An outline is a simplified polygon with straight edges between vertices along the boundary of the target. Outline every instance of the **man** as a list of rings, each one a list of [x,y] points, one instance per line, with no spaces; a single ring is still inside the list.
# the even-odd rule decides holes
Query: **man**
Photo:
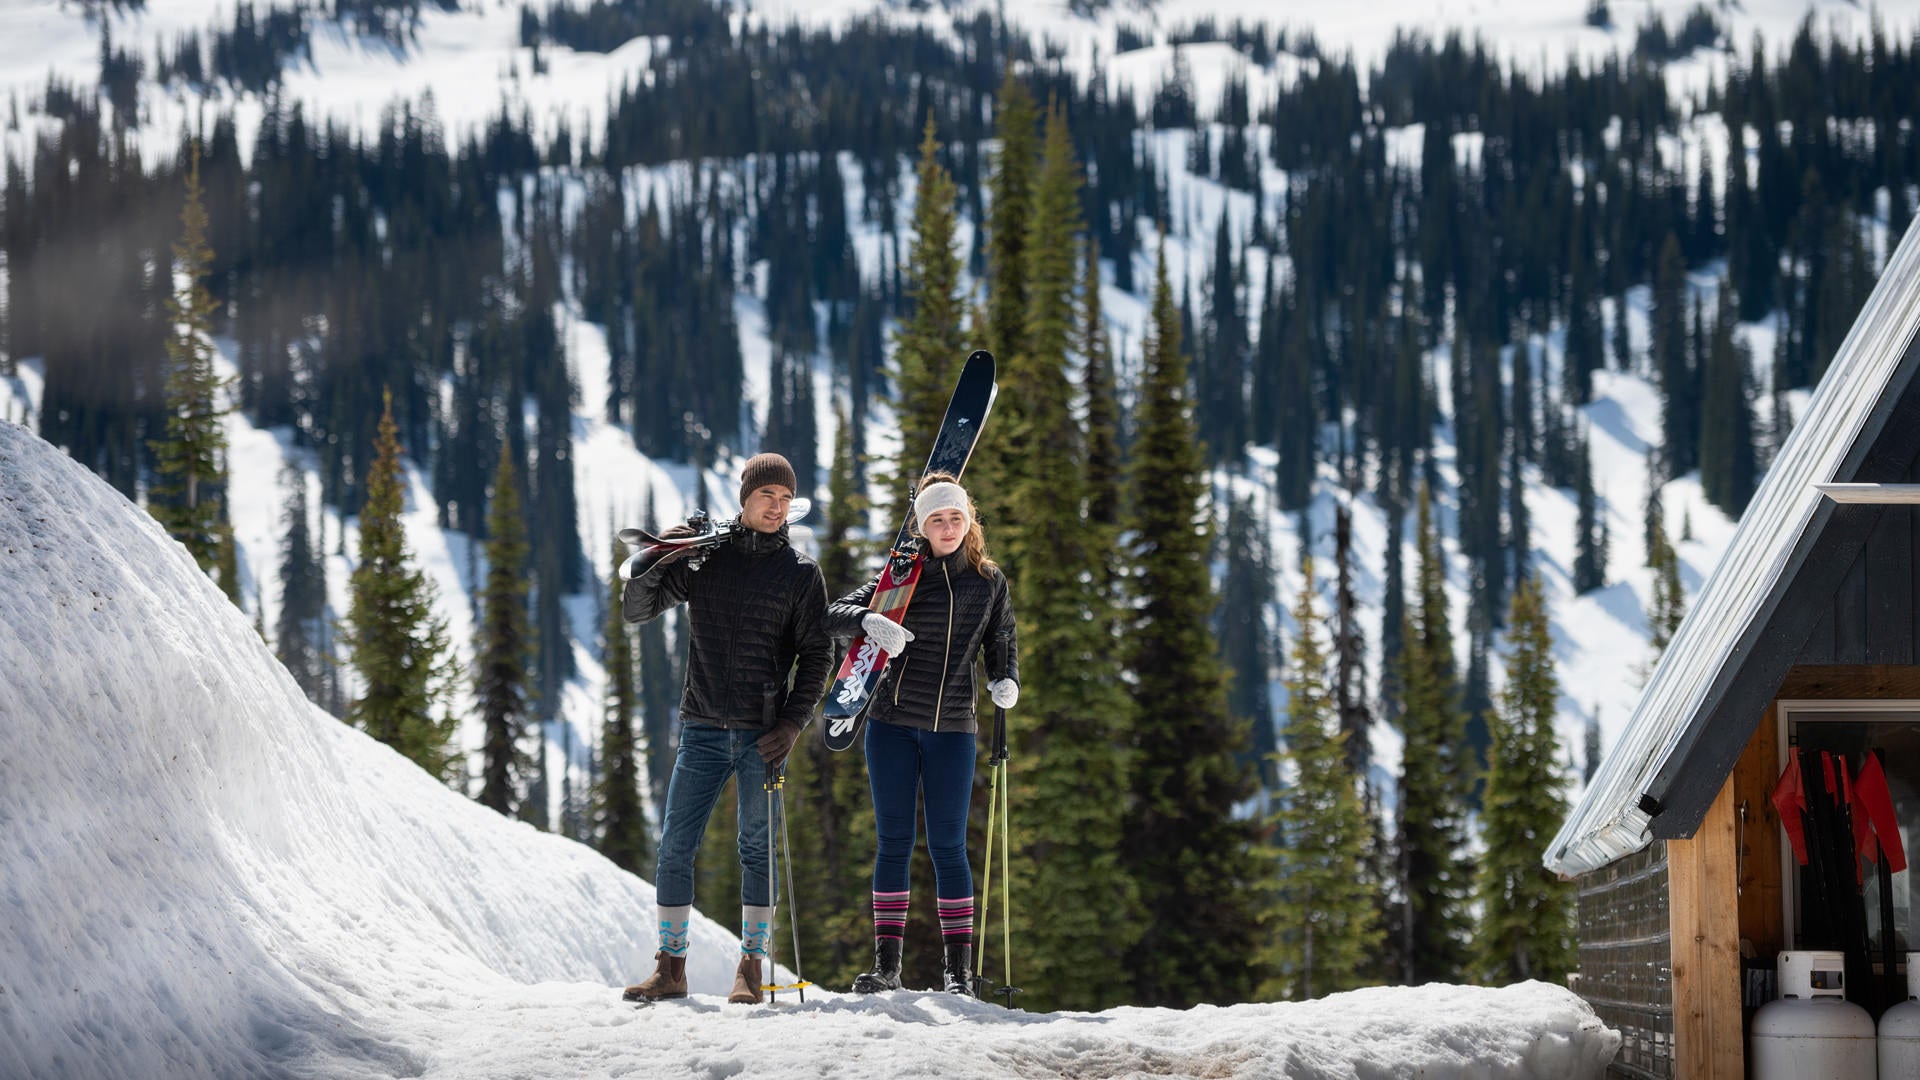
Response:
[[[738,852],[742,876],[742,952],[729,1002],[755,1005],[762,1000],[762,960],[768,956],[773,912],[770,873],[771,842],[764,786],[770,771],[783,764],[823,692],[831,669],[831,645],[824,620],[828,596],[818,565],[790,547],[786,518],[798,483],[786,458],[766,452],[748,460],[741,477],[742,529],[696,566],[683,559],[665,566],[646,582],[628,581],[623,594],[623,615],[628,622],[646,622],[685,601],[691,623],[691,640],[682,702],[679,750],[670,781],[655,880],[660,944],[654,975],[624,992],[629,1001],[684,997],[694,860],[712,811],[729,776],[737,776]],[[688,535],[683,525],[665,535]]]

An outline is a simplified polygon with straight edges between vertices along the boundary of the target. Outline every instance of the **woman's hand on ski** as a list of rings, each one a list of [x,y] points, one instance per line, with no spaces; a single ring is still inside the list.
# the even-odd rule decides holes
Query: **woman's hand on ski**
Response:
[[[900,624],[877,612],[870,612],[862,618],[862,628],[867,638],[890,656],[899,656],[914,638],[913,634]]]
[[[996,707],[1003,709],[1011,709],[1016,705],[1019,697],[1019,684],[1013,680],[1004,678],[992,681],[988,685],[989,694]]]

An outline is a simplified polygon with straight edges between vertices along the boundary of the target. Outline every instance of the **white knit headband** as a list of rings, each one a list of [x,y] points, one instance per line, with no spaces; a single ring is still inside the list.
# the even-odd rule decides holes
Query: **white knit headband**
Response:
[[[970,523],[972,519],[969,507],[969,497],[961,486],[953,482],[941,481],[923,488],[914,499],[913,508],[916,524],[924,536],[926,518],[939,510],[956,509]]]

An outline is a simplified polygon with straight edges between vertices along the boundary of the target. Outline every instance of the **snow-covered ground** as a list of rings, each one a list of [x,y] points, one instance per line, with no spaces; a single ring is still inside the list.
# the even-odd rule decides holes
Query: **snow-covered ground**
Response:
[[[649,969],[653,890],[587,848],[500,817],[437,783],[388,749],[311,706],[239,612],[140,508],[26,428],[0,421],[0,733],[0,1077],[575,1076],[719,1077],[747,1073],[858,1077],[1055,1075],[1597,1077],[1620,1043],[1571,992],[1544,984],[1367,990],[1304,1004],[1042,1015],[920,992],[862,999],[816,991],[807,1002],[748,1008],[722,1004],[737,941],[710,920],[696,919],[690,969],[695,998],[641,1009],[619,1003],[615,986]]]

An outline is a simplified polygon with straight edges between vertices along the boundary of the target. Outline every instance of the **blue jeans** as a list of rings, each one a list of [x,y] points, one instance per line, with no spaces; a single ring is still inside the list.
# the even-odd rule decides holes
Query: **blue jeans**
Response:
[[[866,725],[865,748],[875,815],[877,846],[872,888],[876,893],[908,891],[910,862],[916,842],[916,802],[923,793],[929,850],[935,873],[938,898],[973,897],[973,883],[967,849],[967,830],[976,753],[974,734],[966,732],[930,732],[882,722],[871,722]]]
[[[765,764],[757,748],[758,731],[725,729],[687,722],[681,727],[678,753],[670,780],[655,880],[658,904],[665,907],[692,904],[694,897],[693,866],[710,817],[729,776],[737,776],[738,851],[742,875],[741,903],[745,906],[771,906],[769,843]]]

